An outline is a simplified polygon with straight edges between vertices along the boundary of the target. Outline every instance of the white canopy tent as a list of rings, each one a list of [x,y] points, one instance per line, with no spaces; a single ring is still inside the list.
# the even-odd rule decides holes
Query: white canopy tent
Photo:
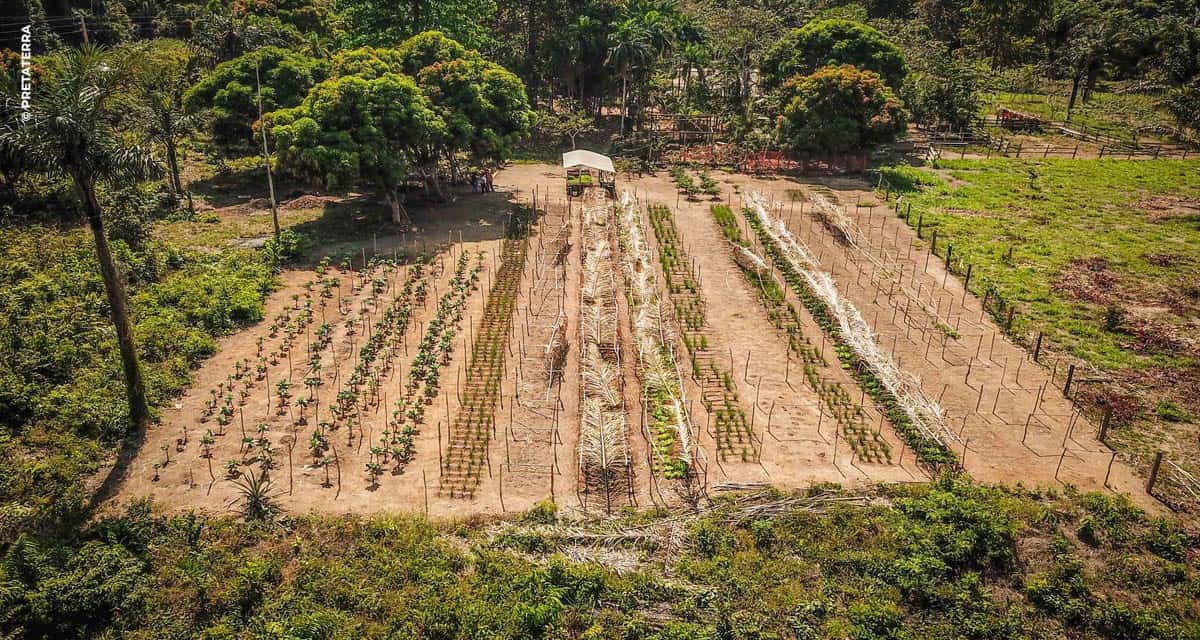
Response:
[[[563,165],[564,169],[568,169],[588,168],[607,173],[616,174],[612,161],[609,157],[587,150],[574,150],[563,154]]]
[[[563,165],[566,175],[569,195],[578,195],[582,192],[584,187],[597,183],[602,187],[611,190],[615,189],[615,178],[616,172],[611,158],[588,150],[573,150],[563,154]],[[592,179],[593,170],[596,174],[594,183]]]

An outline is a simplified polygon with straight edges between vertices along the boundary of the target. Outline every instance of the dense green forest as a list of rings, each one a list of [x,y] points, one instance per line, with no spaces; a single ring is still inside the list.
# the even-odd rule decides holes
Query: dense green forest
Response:
[[[209,519],[140,503],[98,516],[112,466],[136,449],[148,425],[183,392],[221,337],[264,319],[264,303],[288,265],[303,259],[319,234],[280,226],[274,189],[369,193],[372,219],[406,228],[410,206],[444,203],[450,182],[516,158],[540,158],[588,139],[629,168],[656,157],[664,143],[648,132],[655,116],[713,117],[728,142],[749,150],[780,149],[805,155],[869,154],[917,125],[970,130],[1001,95],[1053,97],[1065,107],[1049,119],[1084,120],[1177,143],[1195,142],[1200,131],[1200,5],[1188,0],[862,0],[521,0],[212,0],[208,2],[25,0],[5,3],[0,20],[4,101],[0,108],[0,638],[1200,638],[1200,538],[1170,518],[1151,517],[1120,498],[991,488],[951,474],[926,487],[879,487],[857,506],[798,496],[764,518],[741,515],[744,503],[720,500],[708,514],[626,513],[614,522],[569,524],[546,506],[509,525],[483,521],[440,525],[415,518],[300,516],[273,513],[269,496],[249,493],[240,513]],[[272,229],[261,247],[209,239],[224,182],[271,185]],[[614,538],[619,565],[570,536],[586,531]],[[625,538],[622,533],[660,525],[679,530]]]

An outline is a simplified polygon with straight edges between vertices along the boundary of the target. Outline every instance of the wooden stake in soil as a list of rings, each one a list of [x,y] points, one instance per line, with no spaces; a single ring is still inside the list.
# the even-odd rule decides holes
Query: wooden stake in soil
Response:
[[[1160,450],[1155,453],[1155,457],[1150,471],[1146,486],[1146,493],[1153,496],[1153,489],[1156,482],[1162,461],[1164,456],[1164,452]]]
[[[1099,441],[1106,444],[1105,440],[1112,416],[1113,410],[1111,405],[1105,407],[1100,427],[1098,438]]]
[[[1117,452],[1114,451],[1111,456],[1110,461],[1107,466],[1106,474],[1104,479],[1103,486],[1107,488],[1109,487],[1109,482],[1111,471],[1117,455]]]

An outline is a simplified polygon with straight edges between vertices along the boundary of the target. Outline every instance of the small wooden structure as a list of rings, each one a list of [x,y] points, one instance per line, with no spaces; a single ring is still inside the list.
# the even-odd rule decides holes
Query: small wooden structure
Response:
[[[1045,120],[1032,115],[1001,107],[997,111],[997,122],[1000,127],[1012,131],[1040,131],[1046,123]]]
[[[598,185],[608,190],[611,194],[615,192],[615,179],[616,173],[611,158],[591,151],[583,150],[574,150],[563,154],[563,166],[566,176],[568,195],[572,197],[581,195],[587,187]]]

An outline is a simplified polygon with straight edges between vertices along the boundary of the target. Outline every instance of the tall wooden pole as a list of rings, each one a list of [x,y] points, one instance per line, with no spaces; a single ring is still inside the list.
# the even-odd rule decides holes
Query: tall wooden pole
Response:
[[[270,164],[270,157],[267,144],[266,127],[263,121],[263,104],[261,92],[261,84],[259,67],[256,63],[256,88],[258,112],[264,160],[266,170],[275,239],[278,241],[281,232],[275,195],[272,172]]]

